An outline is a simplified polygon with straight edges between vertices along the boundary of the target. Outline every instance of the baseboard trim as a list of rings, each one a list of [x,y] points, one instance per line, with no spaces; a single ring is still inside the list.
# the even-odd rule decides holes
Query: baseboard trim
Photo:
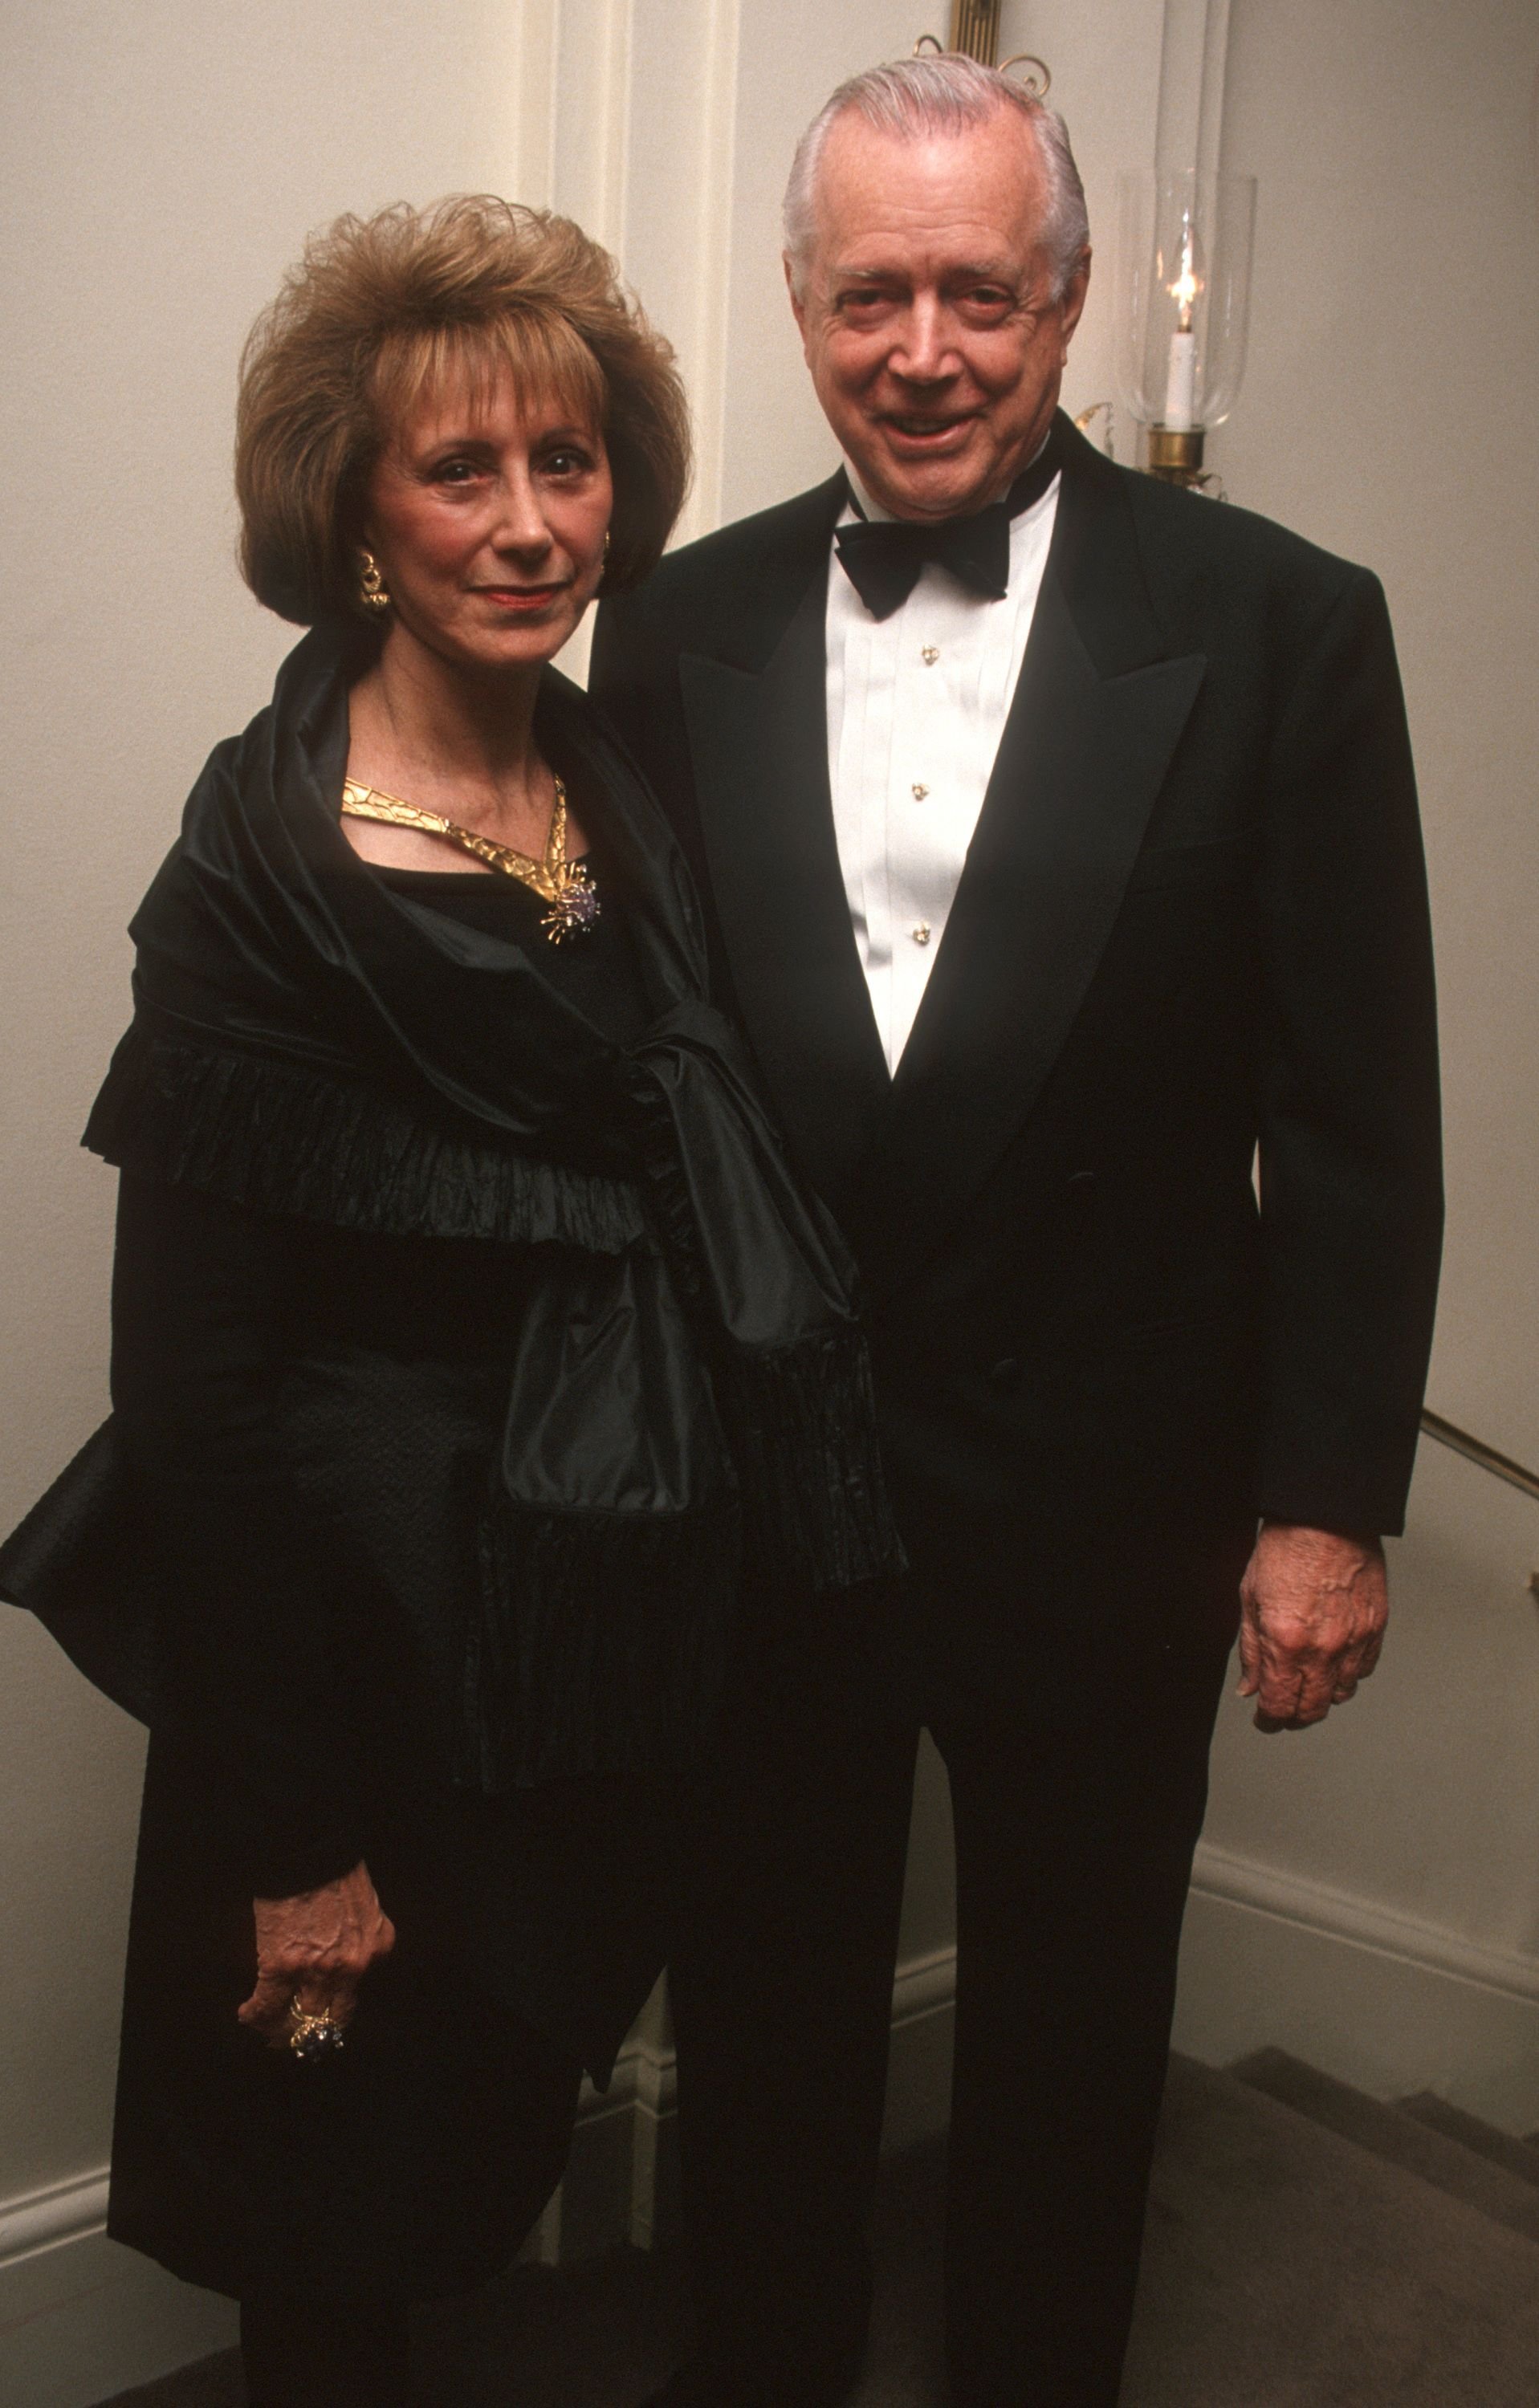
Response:
[[[1203,1842],[1198,1847],[1192,1885],[1194,1894],[1265,1914],[1316,1934],[1344,1941],[1415,1968],[1446,1975],[1529,2003],[1539,2003],[1539,1958],[1489,1947],[1421,1919]]]
[[[1512,2134],[1539,2127],[1539,1962],[1518,1952],[1491,1947],[1425,1920],[1209,1845],[1199,1851],[1184,1936],[1175,2028],[1175,2045],[1212,2064],[1228,2064],[1261,2046],[1276,2045],[1384,2100],[1425,2088]]]
[[[678,2210],[676,2057],[671,2045],[651,2038],[635,2041],[620,2055],[607,2093],[583,2088],[568,2175],[529,2243],[529,2254],[542,2263],[568,2262],[626,2240],[637,2248],[653,2247],[675,2228]],[[943,2130],[949,2111],[950,2038],[955,1995],[956,1948],[948,1946],[908,1960],[896,1972],[893,1994],[890,2072],[884,2145],[890,2151]]]
[[[108,2172],[104,2166],[66,2182],[0,2203],[0,2271],[51,2249],[94,2236],[105,2229],[108,2197]]]
[[[956,1952],[954,1943],[906,1962],[899,1968],[894,1982],[893,2024],[895,2034],[913,2021],[939,2014],[950,2014],[955,2006]]]

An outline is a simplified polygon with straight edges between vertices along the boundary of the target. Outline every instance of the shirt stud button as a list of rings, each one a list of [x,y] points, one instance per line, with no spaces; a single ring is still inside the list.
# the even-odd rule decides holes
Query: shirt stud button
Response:
[[[933,666],[939,658],[939,649],[932,645],[927,645],[922,648],[921,654],[922,660],[926,666]]]
[[[921,946],[926,946],[930,942],[931,931],[929,924],[926,923],[920,923],[912,929],[913,941]]]
[[[914,782],[912,786],[911,791],[913,798],[917,801],[922,801],[927,798],[929,792],[928,786],[922,782]]]

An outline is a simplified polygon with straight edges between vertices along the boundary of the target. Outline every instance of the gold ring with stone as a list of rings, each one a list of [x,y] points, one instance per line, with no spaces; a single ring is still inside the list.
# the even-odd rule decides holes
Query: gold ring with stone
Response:
[[[296,1997],[291,2000],[288,2012],[287,2047],[300,2062],[313,2063],[337,2053],[345,2045],[345,2028],[334,2016],[310,2013],[302,2009]]]

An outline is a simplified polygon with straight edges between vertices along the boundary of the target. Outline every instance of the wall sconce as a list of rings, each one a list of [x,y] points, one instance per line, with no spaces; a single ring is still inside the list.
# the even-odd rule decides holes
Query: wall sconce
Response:
[[[1000,66],[1002,72],[1020,66],[1028,71],[1019,79],[1035,99],[1044,98],[1052,79],[1044,62],[1030,53],[1016,53],[1000,63],[998,57],[1002,0],[953,0],[950,37],[944,46],[935,35],[922,34],[914,44],[914,55],[961,53],[989,67]]]
[[[1244,368],[1256,191],[1255,178],[1151,171],[1125,173],[1119,179],[1119,217],[1115,285],[1115,368],[1120,400],[1145,430],[1148,472],[1168,480],[1202,490],[1214,481],[1202,466],[1205,432],[1228,418],[1238,394]]]

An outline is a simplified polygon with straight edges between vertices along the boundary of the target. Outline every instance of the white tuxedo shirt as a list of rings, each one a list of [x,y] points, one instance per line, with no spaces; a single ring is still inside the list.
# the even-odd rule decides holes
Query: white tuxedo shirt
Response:
[[[942,940],[1022,665],[1055,522],[1060,480],[1057,476],[1039,500],[1012,522],[1008,592],[996,601],[967,589],[939,565],[927,565],[908,600],[884,621],[873,618],[832,551],[827,601],[827,709],[830,782],[838,849],[854,929],[889,1069],[896,1072]],[[849,469],[850,481],[869,520],[888,518]],[[847,505],[840,524],[858,515]]]

